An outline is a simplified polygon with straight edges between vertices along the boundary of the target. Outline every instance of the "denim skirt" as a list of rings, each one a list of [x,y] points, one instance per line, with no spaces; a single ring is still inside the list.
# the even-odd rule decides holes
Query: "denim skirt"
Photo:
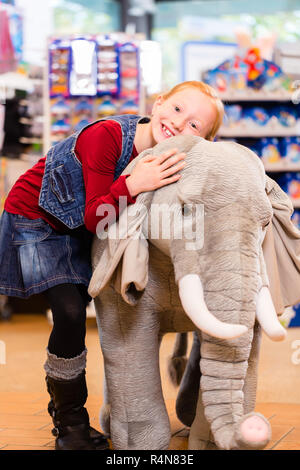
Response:
[[[91,245],[93,234],[83,227],[63,233],[57,231],[41,218],[32,220],[26,218],[20,215],[13,214],[3,211],[0,220],[0,294],[17,297],[26,298],[33,294],[39,293],[49,288],[59,284],[67,283],[88,285],[92,274],[91,261]]]

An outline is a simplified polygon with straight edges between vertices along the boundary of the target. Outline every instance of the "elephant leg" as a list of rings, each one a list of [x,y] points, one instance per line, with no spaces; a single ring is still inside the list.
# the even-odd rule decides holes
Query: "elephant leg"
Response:
[[[110,405],[107,386],[106,381],[105,374],[104,372],[103,383],[103,395],[104,399],[103,404],[100,411],[100,424],[103,431],[106,437],[109,438],[110,436]]]
[[[176,413],[179,420],[184,424],[189,427],[192,425],[195,417],[198,398],[200,385],[200,379],[201,375],[200,370],[200,340],[197,332],[194,332],[193,337],[193,342],[187,365],[182,379],[176,401]]]
[[[146,297],[142,307],[130,307],[110,290],[104,309],[95,301],[96,308],[99,316],[100,337],[104,360],[105,372],[110,404],[110,434],[113,448],[117,450],[156,450],[167,449],[170,441],[170,424],[163,397],[159,367],[159,327],[158,316],[153,313],[151,302],[148,310]]]
[[[176,410],[177,416],[183,424],[189,427],[193,424],[189,437],[188,449],[192,450],[207,450],[216,449],[210,430],[210,426],[204,414],[204,411],[200,389],[200,379],[201,375],[200,370],[200,340],[197,332],[193,332],[193,343],[183,378],[180,387],[176,402]]]
[[[173,352],[171,356],[168,361],[168,370],[169,376],[173,385],[177,387],[181,382],[187,363],[186,353],[187,351],[187,339],[188,341],[187,333],[177,333],[176,336]]]
[[[110,437],[110,403],[105,373],[104,369],[103,380],[103,403],[100,412],[99,419],[101,428],[107,438]],[[101,318],[100,312],[102,305],[98,297],[94,300],[94,304],[96,313],[96,319],[98,330],[100,335],[100,327],[101,329],[100,320],[100,316]],[[101,334],[100,337],[101,340]]]

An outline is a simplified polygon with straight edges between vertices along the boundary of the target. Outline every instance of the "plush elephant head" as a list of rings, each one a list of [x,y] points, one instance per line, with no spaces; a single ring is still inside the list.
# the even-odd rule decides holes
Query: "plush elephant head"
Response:
[[[123,172],[129,174],[139,159],[150,153],[159,154],[175,146],[181,151],[186,152],[186,166],[182,172],[182,177],[177,183],[152,192],[140,194],[136,204],[125,210],[118,225],[114,225],[109,233],[104,233],[107,243],[96,243],[96,253],[94,259],[95,270],[90,286],[90,293],[94,298],[107,284],[122,261],[122,272],[116,276],[120,291],[125,301],[132,304],[137,302],[147,283],[148,275],[148,248],[146,239],[172,259],[175,275],[184,309],[198,328],[220,338],[232,338],[246,332],[246,328],[239,324],[231,325],[232,315],[226,320],[224,312],[216,314],[217,322],[209,313],[217,300],[217,292],[213,292],[213,303],[207,310],[203,296],[203,283],[218,286],[218,301],[222,306],[224,297],[228,303],[230,295],[229,289],[240,293],[240,298],[235,301],[247,301],[247,290],[260,294],[259,304],[264,310],[267,304],[273,318],[273,306],[268,289],[262,289],[268,282],[262,250],[262,243],[266,228],[272,218],[272,208],[265,191],[266,177],[262,163],[256,155],[243,146],[230,142],[213,143],[198,137],[180,136],[168,139],[151,149],[145,150]],[[266,331],[276,340],[276,333],[281,338],[282,330]],[[260,315],[262,320],[268,315]],[[98,263],[101,254],[103,259]],[[207,301],[211,302],[208,294]]]
[[[178,136],[167,140],[144,152],[137,159],[151,153],[158,155],[173,147],[186,154],[186,163],[179,182],[138,196],[137,202],[123,211],[118,222],[100,235],[103,239],[95,239],[92,256],[94,271],[89,290],[91,297],[97,297],[95,303],[98,315],[101,342],[103,350],[110,402],[119,403],[124,398],[112,399],[116,392],[116,360],[107,336],[118,350],[128,347],[131,352],[140,340],[141,346],[131,359],[139,362],[139,356],[153,341],[153,330],[157,336],[168,331],[190,331],[198,328],[201,340],[201,405],[204,409],[204,419],[208,422],[218,447],[225,449],[249,447],[260,448],[267,442],[269,430],[268,423],[260,416],[244,416],[244,396],[243,389],[247,373],[256,316],[272,339],[283,339],[285,333],[277,320],[269,289],[262,248],[263,237],[272,217],[272,207],[265,191],[266,179],[263,165],[255,154],[243,146],[230,142],[210,142],[195,136]],[[152,385],[158,395],[161,386],[154,381],[147,382],[150,353],[145,356],[143,379],[135,379],[132,370],[131,398],[139,409],[136,380],[140,381],[144,406],[142,414],[148,416],[144,394]],[[132,426],[132,434],[147,435],[146,417],[141,424]],[[125,412],[117,405],[110,411],[115,424],[118,420],[116,410],[123,417]],[[122,302],[111,294],[105,295],[110,283],[122,297]],[[123,172],[129,174],[136,163],[136,158]],[[115,438],[116,448],[124,448],[124,441]],[[120,430],[114,423],[115,437],[125,427],[119,422]],[[136,448],[156,448],[144,444],[135,444]],[[258,433],[251,435],[253,424]],[[151,403],[154,407],[157,399]]]

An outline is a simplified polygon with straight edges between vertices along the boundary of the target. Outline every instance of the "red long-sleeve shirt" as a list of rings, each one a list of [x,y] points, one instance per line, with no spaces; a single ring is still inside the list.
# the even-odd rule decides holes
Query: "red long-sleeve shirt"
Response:
[[[119,196],[127,196],[127,204],[135,203],[135,198],[131,197],[126,184],[126,176],[121,176],[113,182],[116,164],[121,154],[122,144],[122,134],[120,125],[115,121],[101,121],[83,131],[78,138],[75,149],[76,156],[81,161],[86,194],[86,201],[84,222],[88,230],[96,234],[97,224],[107,215],[96,216],[96,209],[103,204],[111,204],[114,208],[117,217],[119,213]],[[8,212],[21,215],[30,219],[42,218],[58,231],[66,231],[68,228],[37,205],[45,168],[46,157],[43,157],[17,180],[6,198],[4,209]],[[130,161],[138,155],[134,145]]]

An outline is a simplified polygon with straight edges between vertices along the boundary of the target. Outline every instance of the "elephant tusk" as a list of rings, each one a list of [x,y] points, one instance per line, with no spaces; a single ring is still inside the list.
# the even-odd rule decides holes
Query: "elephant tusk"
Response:
[[[256,310],[256,317],[263,330],[272,340],[277,341],[281,341],[285,339],[287,334],[286,330],[284,328],[280,323],[277,316],[270,292],[268,287],[263,286],[258,294]]]
[[[178,283],[179,287],[179,295],[183,308],[188,316],[196,326],[198,328],[205,333],[221,339],[232,339],[238,337],[247,332],[248,328],[244,325],[232,324],[222,322],[212,315],[209,311],[204,300],[203,288],[201,280],[197,274],[189,274],[181,278]]]

